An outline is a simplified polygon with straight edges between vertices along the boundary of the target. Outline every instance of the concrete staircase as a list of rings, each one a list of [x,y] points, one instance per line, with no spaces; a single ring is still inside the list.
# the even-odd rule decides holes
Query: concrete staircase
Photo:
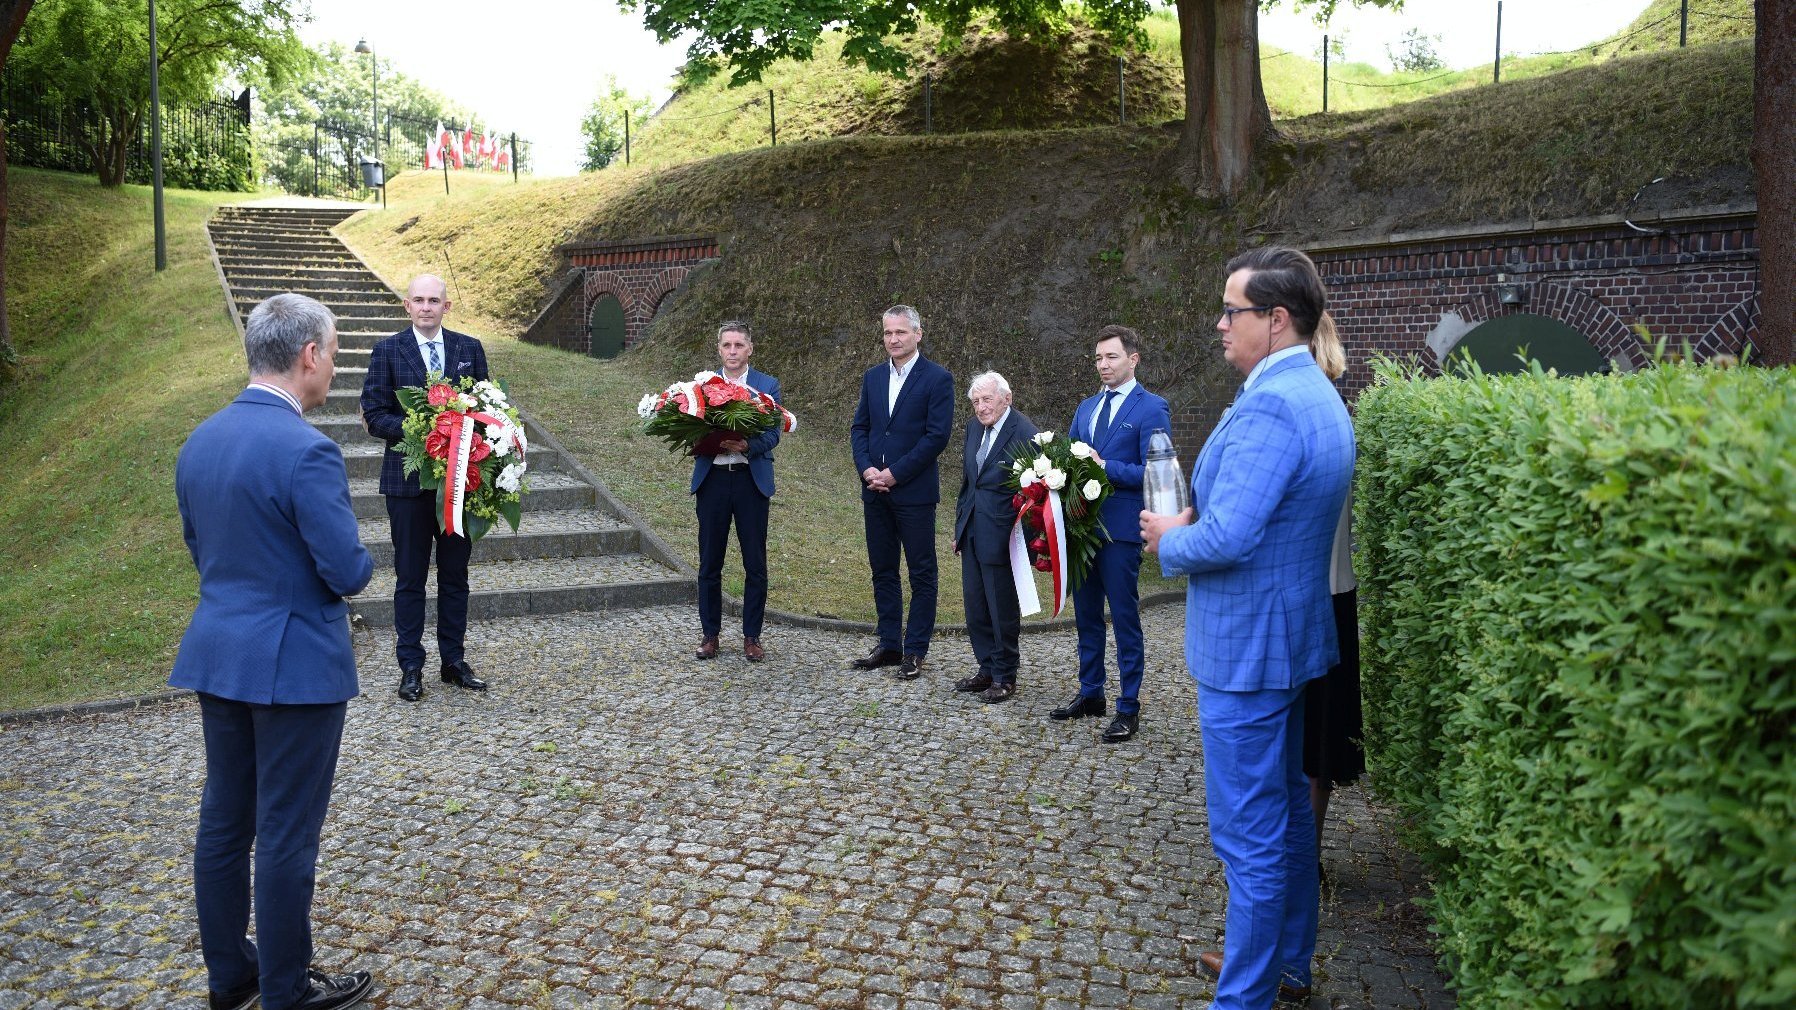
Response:
[[[370,625],[392,625],[392,551],[384,501],[377,488],[384,444],[365,433],[359,418],[359,398],[373,344],[409,324],[400,299],[329,230],[357,211],[355,207],[222,207],[207,225],[216,260],[239,327],[262,299],[288,291],[315,297],[338,315],[339,341],[336,376],[326,404],[308,414],[308,420],[342,446],[362,540],[377,560],[375,579],[352,603],[352,611]],[[515,535],[502,521],[473,547],[469,619],[651,606],[695,600],[696,588],[692,573],[606,496],[602,487],[529,415],[524,418],[531,443],[523,519]],[[427,604],[427,642],[435,619],[434,575]],[[527,402],[527,392],[514,390],[514,400]]]

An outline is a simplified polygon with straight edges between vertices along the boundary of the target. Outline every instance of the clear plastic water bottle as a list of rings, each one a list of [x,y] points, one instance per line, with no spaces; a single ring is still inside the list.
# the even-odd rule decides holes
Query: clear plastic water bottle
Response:
[[[1144,471],[1143,491],[1145,509],[1152,513],[1171,516],[1180,514],[1190,505],[1189,488],[1170,437],[1163,429],[1155,429],[1151,435]]]

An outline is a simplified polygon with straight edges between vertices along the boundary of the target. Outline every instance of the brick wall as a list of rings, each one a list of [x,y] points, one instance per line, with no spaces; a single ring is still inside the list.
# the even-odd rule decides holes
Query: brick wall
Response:
[[[589,319],[593,305],[607,293],[617,298],[624,310],[626,347],[639,341],[665,296],[677,288],[694,268],[718,257],[718,241],[712,237],[684,236],[663,238],[574,243],[563,246],[560,251],[567,256],[572,269],[555,283],[548,304],[523,334],[525,341],[586,354],[592,349]]]

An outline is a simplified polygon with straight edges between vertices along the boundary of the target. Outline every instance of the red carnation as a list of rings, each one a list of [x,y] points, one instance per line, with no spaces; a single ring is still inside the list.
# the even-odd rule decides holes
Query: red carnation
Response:
[[[446,459],[448,455],[450,436],[438,431],[432,431],[425,437],[425,450],[429,456],[439,459]]]
[[[455,396],[455,392],[448,384],[438,383],[430,386],[428,393],[428,403],[433,406],[441,406],[449,402],[451,398]]]
[[[714,407],[722,406],[735,399],[728,384],[719,384],[708,380],[701,387],[707,406]]]
[[[1036,560],[1033,566],[1037,571],[1048,572],[1051,570],[1051,563],[1048,558],[1044,557]]]

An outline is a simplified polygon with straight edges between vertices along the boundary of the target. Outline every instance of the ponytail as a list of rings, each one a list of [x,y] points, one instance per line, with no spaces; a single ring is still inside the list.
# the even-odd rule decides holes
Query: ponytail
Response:
[[[1332,316],[1324,311],[1318,320],[1309,342],[1313,357],[1318,365],[1331,380],[1337,380],[1346,370],[1346,356]]]

